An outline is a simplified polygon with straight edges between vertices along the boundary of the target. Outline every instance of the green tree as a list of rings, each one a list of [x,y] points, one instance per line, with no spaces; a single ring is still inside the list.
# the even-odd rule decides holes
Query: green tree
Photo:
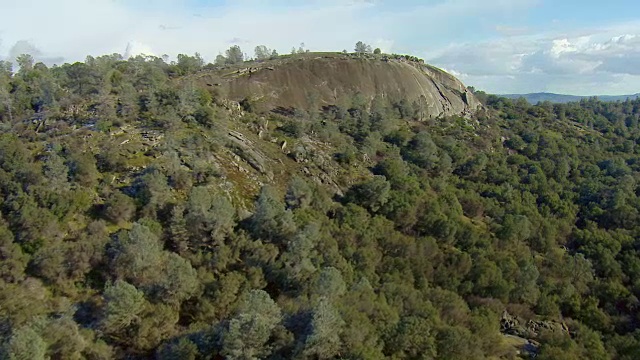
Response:
[[[48,353],[55,359],[62,359],[79,360],[84,359],[83,353],[89,344],[82,334],[78,325],[70,315],[65,315],[56,319],[52,319],[48,321],[42,333],[45,340],[49,345]]]
[[[144,298],[144,294],[134,286],[122,280],[118,280],[112,284],[108,284],[105,289],[103,295],[105,302],[104,314],[101,321],[101,326],[107,333],[118,334],[138,320],[141,313],[144,309],[146,302]]]
[[[361,41],[358,41],[355,46],[355,52],[360,54],[367,53],[372,53],[372,49],[371,46],[366,44]]]
[[[120,233],[113,245],[113,262],[118,278],[129,282],[144,289],[150,290],[161,275],[158,270],[162,269],[165,258],[160,241],[157,235],[152,232],[148,227],[136,222],[130,231]]]
[[[414,316],[410,316],[402,318],[393,331],[391,337],[386,343],[387,353],[399,358],[422,359],[438,359],[437,350],[433,320],[423,318]]]
[[[322,268],[314,287],[314,293],[321,297],[328,299],[332,299],[342,296],[346,291],[346,285],[343,279],[341,272],[337,269],[333,267]]]
[[[18,244],[14,242],[14,236],[9,229],[4,221],[0,219],[0,259],[3,259],[0,263],[0,279],[6,282],[16,282],[22,280],[25,276],[24,271],[30,258],[23,253],[22,249]]]
[[[218,54],[215,59],[215,65],[220,66],[227,64],[227,59],[224,55],[220,54]]]
[[[148,217],[155,217],[155,211],[165,205],[171,197],[171,190],[168,184],[168,179],[162,172],[155,168],[152,168],[139,179],[139,189],[140,189],[136,195],[139,200],[146,206],[144,210]]]
[[[289,183],[285,197],[285,200],[288,207],[294,209],[301,208],[305,208],[309,206],[313,198],[313,190],[305,180],[301,178],[296,176]]]
[[[22,54],[18,56],[17,55],[16,62],[17,64],[20,69],[19,70],[19,74],[24,74],[29,71],[33,70],[33,65],[34,67],[35,60],[32,55],[28,54]]]
[[[100,174],[97,169],[95,157],[87,153],[83,154],[75,154],[70,158],[69,167],[71,178],[83,186],[91,188],[95,186]]]
[[[360,184],[355,185],[349,189],[348,193],[345,196],[346,201],[355,203],[367,209],[372,212],[376,212],[388,202],[391,187],[385,176],[379,175],[375,175],[372,179]]]
[[[216,241],[222,238],[234,227],[235,210],[233,206],[226,196],[216,193],[212,193],[208,187],[192,187],[187,205],[187,214],[185,218],[186,223],[195,245],[202,246],[207,245],[206,239],[210,237]]]
[[[193,343],[193,342],[186,338],[182,338],[178,340],[170,342],[159,348],[157,352],[157,360],[196,360],[200,355],[197,345]]]
[[[295,232],[296,228],[291,211],[285,209],[284,203],[281,201],[276,189],[268,185],[262,186],[255,208],[255,212],[251,219],[251,229],[254,237],[277,243],[283,243]]]
[[[46,355],[47,345],[40,335],[35,330],[29,326],[24,326],[15,331],[11,336],[4,350],[5,354],[0,354],[10,360],[42,360],[47,359]]]
[[[248,360],[259,359],[269,355],[271,351],[267,343],[274,329],[282,321],[281,311],[277,304],[273,301],[267,293],[261,290],[253,290],[249,294],[238,310],[236,315],[230,320],[228,328],[223,337],[223,353],[228,359]]]
[[[341,346],[341,335],[344,326],[344,322],[337,311],[327,298],[321,298],[313,310],[313,315],[304,344],[303,354],[308,357],[319,359],[329,359],[334,357],[340,352]]]
[[[403,149],[402,153],[404,158],[418,166],[428,170],[436,168],[439,162],[439,149],[428,132],[424,131],[415,135],[408,145],[408,146]]]
[[[204,65],[204,61],[199,53],[196,52],[194,56],[190,56],[183,54],[178,54],[177,59],[177,66],[180,70],[180,74],[184,75],[196,73],[197,71],[201,70]]]
[[[319,239],[319,229],[318,225],[311,223],[306,226],[302,231],[299,231],[287,245],[287,249],[282,256],[285,267],[288,282],[292,280],[300,285],[306,280],[316,271],[316,267],[313,262],[318,253],[315,251],[316,243]]]
[[[437,343],[437,351],[438,359],[444,359],[448,360],[477,358],[481,357],[479,348],[469,330],[465,328],[457,326],[447,326],[438,330],[436,337]]]
[[[4,121],[7,120],[10,122],[13,122],[13,98],[10,93],[12,89],[11,83],[12,73],[12,67],[11,63],[4,61],[0,61],[0,119]]]
[[[255,47],[255,56],[256,60],[261,61],[267,60],[271,58],[272,56],[272,50],[263,45],[260,45]]]
[[[178,306],[159,303],[148,303],[143,312],[139,315],[139,319],[133,327],[128,332],[132,338],[126,341],[140,351],[149,352],[158,348],[162,343],[176,334],[176,326],[179,320]]]
[[[63,191],[69,189],[69,169],[65,163],[64,158],[53,152],[48,156],[44,165],[44,175],[48,180],[53,190],[58,191]]]
[[[128,196],[117,190],[116,192],[112,193],[105,203],[104,210],[104,216],[110,221],[117,224],[121,224],[130,220],[133,216],[135,214],[136,208],[134,201]]]
[[[238,45],[234,45],[229,48],[226,52],[226,63],[229,64],[241,64],[244,60],[244,55],[241,49]]]
[[[190,245],[189,236],[190,238],[189,228],[187,227],[185,217],[184,219],[185,207],[181,204],[177,204],[171,210],[171,215],[169,221],[169,228],[168,230],[170,239],[171,249],[180,254],[185,254],[189,249]]]
[[[199,283],[197,277],[196,271],[191,265],[189,261],[174,253],[166,253],[166,258],[164,266],[165,270],[162,272],[162,276],[158,285],[158,296],[163,302],[171,304],[178,304],[194,295],[198,288]]]

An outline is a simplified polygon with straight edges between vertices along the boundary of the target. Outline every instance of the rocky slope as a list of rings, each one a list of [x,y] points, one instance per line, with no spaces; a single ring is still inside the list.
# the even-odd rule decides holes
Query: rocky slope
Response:
[[[374,56],[362,57],[354,55],[330,53],[309,53],[240,67],[232,67],[214,71],[199,75],[202,82],[217,89],[231,100],[239,101],[248,98],[255,102],[262,110],[270,110],[276,108],[297,109],[307,109],[314,106],[340,105],[349,100],[359,93],[370,101],[378,95],[393,102],[404,99],[420,104],[426,117],[432,117],[455,115],[469,115],[482,106],[458,79],[439,69],[422,63],[403,59],[391,59],[384,56]]]

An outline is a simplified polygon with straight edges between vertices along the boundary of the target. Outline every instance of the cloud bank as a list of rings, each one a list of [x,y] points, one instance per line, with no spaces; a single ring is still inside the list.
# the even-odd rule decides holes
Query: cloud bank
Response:
[[[577,34],[539,34],[510,36],[477,43],[465,43],[453,44],[443,49],[429,61],[459,74],[462,79],[469,83],[482,84],[487,90],[495,92],[528,92],[549,91],[582,95],[605,94],[631,94],[640,92],[640,24],[629,24],[626,28],[584,29]]]

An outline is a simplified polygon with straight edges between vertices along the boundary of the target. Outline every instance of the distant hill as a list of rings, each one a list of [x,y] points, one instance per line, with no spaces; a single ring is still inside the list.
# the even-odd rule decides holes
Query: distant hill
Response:
[[[555,103],[565,103],[579,101],[582,99],[593,97],[591,96],[582,96],[547,93],[541,92],[543,93],[515,94],[502,94],[501,96],[512,99],[525,98],[529,103],[534,104],[545,101],[549,101]],[[606,101],[623,101],[629,98],[634,99],[640,97],[640,93],[630,95],[626,95],[612,96],[608,95],[596,96],[599,100]]]

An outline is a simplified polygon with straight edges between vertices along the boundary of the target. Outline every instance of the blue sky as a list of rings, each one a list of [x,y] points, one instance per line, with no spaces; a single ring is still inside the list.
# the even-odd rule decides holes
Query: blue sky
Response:
[[[536,92],[544,91],[584,95],[603,94],[623,94],[640,92],[640,1],[624,0],[597,1],[593,0],[392,0],[275,0],[185,0],[181,1],[165,0],[30,0],[12,1],[0,0],[3,17],[0,27],[0,57],[9,59],[25,51],[48,64],[81,60],[87,55],[99,55],[107,53],[169,55],[201,53],[208,61],[233,44],[240,45],[247,54],[252,55],[254,46],[262,44],[284,53],[303,42],[312,51],[352,49],[356,41],[361,40],[387,52],[412,53],[456,75],[467,84],[494,93]]]

